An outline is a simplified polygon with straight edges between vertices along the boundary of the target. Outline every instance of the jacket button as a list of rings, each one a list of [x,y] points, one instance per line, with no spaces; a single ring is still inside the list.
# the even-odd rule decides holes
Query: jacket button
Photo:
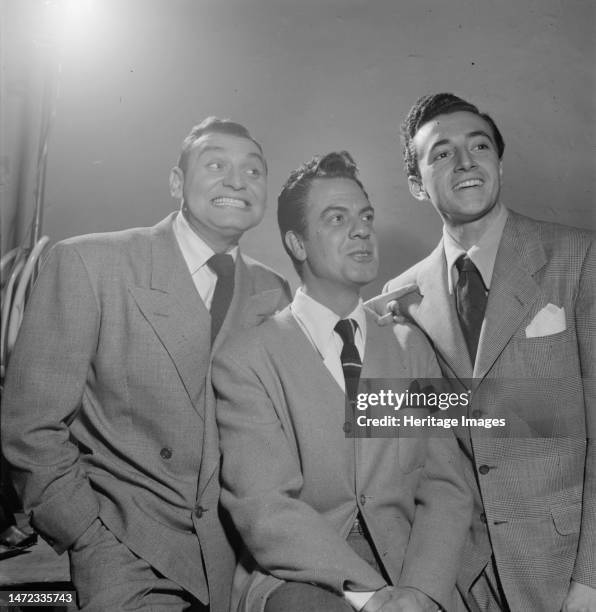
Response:
[[[348,421],[346,421],[343,426],[343,431],[346,433],[351,433],[352,429],[352,423]]]
[[[168,460],[172,457],[172,451],[169,447],[165,447],[161,449],[160,454],[160,455],[163,459]]]
[[[484,512],[482,512],[479,517],[481,522],[485,524],[487,523],[487,521],[486,516]]]
[[[363,494],[361,494],[359,498],[359,500],[361,505],[365,505],[366,503],[366,496]]]
[[[491,468],[487,465],[482,464],[478,469],[479,473],[483,475],[485,475],[489,473],[490,469]]]
[[[195,516],[200,519],[207,510],[207,509],[201,506],[202,505],[197,505],[195,508]]]

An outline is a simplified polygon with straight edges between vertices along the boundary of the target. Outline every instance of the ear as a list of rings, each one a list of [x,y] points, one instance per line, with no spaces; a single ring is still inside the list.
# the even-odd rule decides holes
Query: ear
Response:
[[[414,198],[420,201],[426,200],[430,199],[427,193],[422,186],[422,182],[420,178],[416,176],[410,175],[408,178],[408,182],[410,191]]]
[[[302,238],[294,231],[287,231],[284,237],[284,241],[287,247],[293,255],[298,261],[304,262],[307,257]]]
[[[169,183],[170,193],[173,198],[181,200],[183,196],[184,175],[183,172],[179,167],[175,166],[170,172],[169,179]]]

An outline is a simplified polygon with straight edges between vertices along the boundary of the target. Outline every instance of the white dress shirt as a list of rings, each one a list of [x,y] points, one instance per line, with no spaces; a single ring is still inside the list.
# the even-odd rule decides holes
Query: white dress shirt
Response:
[[[180,210],[173,221],[173,231],[196,288],[207,309],[210,309],[217,280],[217,275],[206,262],[216,253],[194,231]],[[238,245],[227,252],[235,261],[238,253]]]
[[[343,346],[343,340],[333,328],[341,318],[332,311],[306,294],[303,289],[299,287],[290,307],[292,314],[307,337],[340,387],[345,393],[345,381],[340,357]],[[354,337],[355,344],[361,359],[364,354],[366,335],[366,316],[361,299],[354,310],[344,318],[356,320],[357,325]],[[355,610],[360,610],[375,593],[371,592],[344,592],[345,597]]]
[[[343,341],[338,333],[333,330],[340,318],[338,315],[306,294],[303,289],[299,287],[290,307],[294,317],[309,340],[340,387],[345,391],[345,381],[340,357],[343,346]],[[361,299],[356,307],[346,318],[350,318],[356,321],[357,327],[355,334],[355,344],[362,360],[364,352],[366,333],[366,318]]]

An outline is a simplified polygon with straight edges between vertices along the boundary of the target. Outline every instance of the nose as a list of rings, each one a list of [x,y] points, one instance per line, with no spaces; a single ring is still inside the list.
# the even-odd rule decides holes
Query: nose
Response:
[[[231,166],[228,170],[224,177],[224,184],[236,190],[242,189],[245,185],[244,176],[240,168],[235,167]]]
[[[474,157],[466,147],[461,147],[463,148],[458,149],[456,155],[456,162],[455,171],[465,171],[470,169],[476,167],[476,163]]]
[[[372,227],[369,222],[368,222],[363,219],[359,218],[353,224],[351,229],[350,236],[352,238],[368,239],[371,235],[373,231]]]

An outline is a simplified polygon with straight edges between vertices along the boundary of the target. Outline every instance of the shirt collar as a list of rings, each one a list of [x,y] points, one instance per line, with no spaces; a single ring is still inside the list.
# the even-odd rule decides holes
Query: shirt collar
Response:
[[[191,275],[204,266],[207,262],[215,253],[197,234],[191,227],[183,213],[179,211],[174,220],[173,225],[173,230]],[[235,262],[238,252],[238,246],[234,246],[228,253],[232,256]]]
[[[340,319],[338,315],[328,308],[306,294],[300,286],[297,290],[291,306],[292,313],[296,317],[311,341],[320,354],[325,355],[330,342],[333,342],[334,327]],[[364,346],[366,335],[366,315],[361,298],[356,307],[346,318],[354,319],[358,325],[355,334],[355,341],[356,345]]]
[[[443,225],[443,240],[448,276],[448,286],[451,294],[457,279],[454,273],[456,260],[463,254],[467,254],[478,269],[481,275],[486,289],[490,288],[497,252],[508,216],[508,209],[499,203],[499,209],[498,214],[476,244],[469,248],[467,252],[451,235]]]

